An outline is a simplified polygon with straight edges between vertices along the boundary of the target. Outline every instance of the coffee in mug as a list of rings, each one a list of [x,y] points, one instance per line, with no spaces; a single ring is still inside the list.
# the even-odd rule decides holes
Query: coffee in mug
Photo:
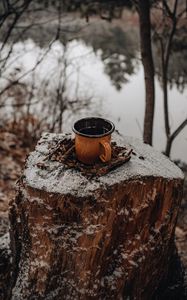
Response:
[[[76,155],[79,161],[83,162],[83,163],[91,165],[100,160],[103,162],[107,162],[111,160],[111,135],[115,128],[114,124],[110,121],[102,118],[92,117],[84,118],[79,120],[75,122],[73,126],[73,130],[75,134],[75,147]]]

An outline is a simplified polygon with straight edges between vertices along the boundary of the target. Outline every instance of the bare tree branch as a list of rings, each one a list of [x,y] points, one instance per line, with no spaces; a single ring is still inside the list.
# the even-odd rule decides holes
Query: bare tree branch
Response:
[[[170,155],[172,144],[174,140],[184,128],[187,124],[187,117],[177,128],[170,136],[167,141],[166,149],[165,153],[168,157]]]
[[[33,0],[27,0],[26,2],[25,0],[23,5],[19,7],[15,7],[11,6],[11,8],[7,13],[6,17],[3,18],[4,21],[8,15],[13,14],[14,14],[14,18],[7,31],[5,36],[0,50],[2,51],[10,36],[16,24],[24,12],[25,12],[32,1]],[[2,23],[0,23],[0,26],[2,26]],[[13,13],[12,11],[13,9]]]
[[[2,96],[7,90],[11,88],[11,86],[18,84],[20,81],[21,80],[25,77],[32,72],[36,70],[36,69],[39,65],[44,59],[48,53],[50,51],[53,44],[56,40],[56,36],[55,39],[52,40],[47,49],[39,59],[33,68],[32,68],[20,76],[20,77],[15,80],[11,81],[11,83],[6,86],[1,92],[0,90],[0,96]]]
[[[176,12],[177,10],[178,0],[175,0],[174,7],[172,14],[172,27],[170,32],[168,41],[166,46],[165,55],[165,66],[167,70],[168,68],[169,58],[170,56],[171,48],[174,35],[176,30],[177,22]],[[166,2],[165,0],[163,1]]]
[[[187,124],[187,117],[177,128],[171,135],[170,138],[172,140],[174,140],[177,136],[183,129]]]
[[[21,102],[17,104],[16,103],[6,104],[0,104],[0,109],[6,107],[19,107],[23,106],[34,105],[38,103],[39,103],[40,100],[36,100],[32,102]]]
[[[172,18],[172,12],[167,2],[168,1],[162,0],[163,8],[165,8],[165,10],[168,15],[168,16]]]

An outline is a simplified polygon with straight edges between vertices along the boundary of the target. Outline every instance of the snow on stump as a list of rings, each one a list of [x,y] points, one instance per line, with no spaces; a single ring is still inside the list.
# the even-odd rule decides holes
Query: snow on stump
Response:
[[[64,138],[64,134],[44,134],[33,153],[29,156],[16,198],[12,203],[10,209],[11,235],[11,246],[13,255],[14,275],[12,294],[12,300],[41,299],[49,300],[62,299],[85,299],[150,299],[161,281],[167,277],[170,259],[174,249],[174,234],[178,211],[182,195],[183,175],[179,168],[163,155],[157,152],[151,147],[135,139],[114,137],[118,145],[128,145],[134,149],[131,160],[119,167],[100,177],[96,176],[88,178],[75,169],[70,168],[59,162],[45,159],[49,152],[49,145]],[[41,162],[45,161],[45,165],[41,168]]]

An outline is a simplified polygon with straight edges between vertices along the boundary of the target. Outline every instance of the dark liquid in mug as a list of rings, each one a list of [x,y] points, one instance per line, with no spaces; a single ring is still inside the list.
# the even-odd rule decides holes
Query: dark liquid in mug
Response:
[[[101,135],[107,132],[108,130],[104,128],[90,127],[86,128],[83,128],[79,130],[80,133],[88,135],[94,135],[92,136],[97,135]]]

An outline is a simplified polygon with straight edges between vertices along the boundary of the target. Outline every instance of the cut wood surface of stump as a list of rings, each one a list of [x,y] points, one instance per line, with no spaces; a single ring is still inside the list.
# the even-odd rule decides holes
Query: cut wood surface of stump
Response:
[[[19,183],[19,189],[15,200],[11,202],[10,213],[11,230],[10,235],[14,269],[13,274],[11,300],[43,299],[47,300],[56,299],[76,300],[99,299],[151,299],[154,292],[162,280],[167,277],[169,263],[174,247],[174,233],[178,211],[182,195],[183,177],[182,172],[170,160],[147,145],[136,139],[127,137],[123,139],[114,135],[114,139],[118,145],[127,145],[135,150],[130,161],[102,176],[89,179],[73,168],[69,169],[62,163],[50,160],[45,161],[45,168],[37,167],[49,153],[49,144],[64,138],[64,134],[44,134],[35,149],[28,158],[22,179]]]

